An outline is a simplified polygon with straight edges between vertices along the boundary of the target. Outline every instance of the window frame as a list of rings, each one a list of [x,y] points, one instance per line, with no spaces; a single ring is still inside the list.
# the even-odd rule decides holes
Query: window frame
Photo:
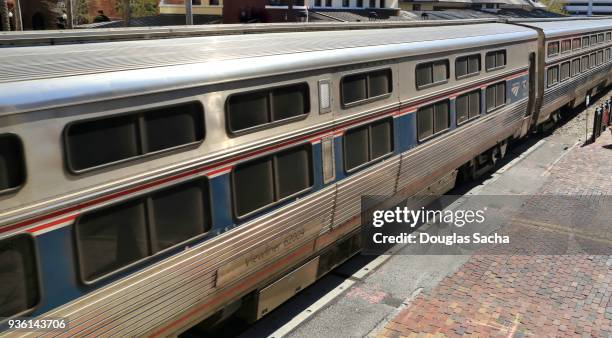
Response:
[[[581,49],[582,47],[582,39],[580,38],[572,38],[571,41],[572,51]],[[579,43],[575,44],[573,43],[577,41]]]
[[[32,250],[32,256],[35,274],[36,274],[36,280],[37,300],[32,307],[29,308],[5,318],[4,320],[0,320],[0,324],[4,323],[11,318],[15,318],[25,316],[39,309],[42,303],[43,293],[43,289],[41,281],[42,273],[41,275],[40,256],[36,243],[35,235],[29,233],[23,232],[19,233],[13,234],[3,238],[0,241],[13,240],[19,237],[25,237],[30,243]]]
[[[560,83],[560,65],[558,64],[556,64],[547,68],[546,69],[546,89],[551,88],[555,86]],[[553,68],[554,69],[556,68],[557,72],[556,70],[557,77],[556,75],[556,81],[555,81],[551,83],[550,80],[549,74]]]
[[[235,221],[242,221],[251,217],[265,210],[276,206],[312,190],[314,189],[315,183],[314,152],[312,144],[309,142],[303,142],[274,152],[245,160],[235,164],[230,172],[229,176],[232,216]],[[262,206],[243,215],[239,215],[237,208],[236,198],[235,169],[236,167],[269,158],[272,163],[273,200],[276,198],[277,190],[276,184],[278,179],[275,170],[275,156],[294,149],[302,148],[302,147],[307,149],[310,156],[309,161],[309,172],[311,183],[309,187]]]
[[[420,144],[447,132],[451,130],[451,106],[449,97],[441,100],[418,107],[415,113],[416,114],[415,118],[416,122],[416,132],[417,142]],[[419,111],[430,107],[432,108],[432,121],[433,125],[432,134],[421,139],[419,138],[418,121],[418,115]],[[446,101],[448,109],[448,126],[444,129],[436,132],[435,117],[435,105]]]
[[[485,110],[485,114],[489,114],[507,105],[508,98],[507,95],[507,81],[503,80],[489,85],[485,88],[485,103],[484,108]],[[491,109],[489,110],[487,106],[488,101],[487,98],[487,89],[493,86],[495,86],[495,90],[496,102],[497,100],[497,86],[501,84],[505,85],[504,86],[504,101],[501,105],[497,105]]]
[[[72,240],[74,244],[74,251],[79,280],[83,285],[90,286],[95,285],[111,277],[133,268],[147,261],[171,251],[175,250],[179,247],[202,238],[210,233],[214,227],[212,214],[214,210],[210,178],[200,176],[198,177],[179,182],[150,191],[144,192],[130,198],[89,210],[77,216],[77,217],[71,226],[72,230]],[[93,279],[87,280],[84,274],[84,269],[82,257],[82,245],[79,241],[79,225],[83,218],[95,213],[131,203],[137,202],[144,203],[145,215],[145,228],[147,232],[147,243],[150,247],[151,253],[126,265],[100,275]],[[153,240],[151,235],[152,229],[151,223],[147,222],[154,212],[150,208],[148,200],[154,195],[184,185],[201,180],[206,186],[207,194],[205,195],[208,211],[207,219],[209,227],[207,231],[178,243],[155,252],[152,243]]]
[[[395,125],[393,117],[388,116],[382,118],[355,126],[353,126],[344,132],[342,138],[342,160],[344,172],[347,174],[350,174],[360,170],[378,161],[388,157],[394,154],[395,150]],[[352,168],[347,170],[346,141],[345,136],[347,132],[363,127],[367,127],[368,133],[367,145],[368,147],[368,161]],[[388,153],[383,155],[376,158],[371,158],[372,139],[371,130],[372,125],[385,121],[390,121],[391,140],[391,151]]]
[[[561,46],[561,45],[560,41],[552,41],[547,43],[547,49],[546,54],[548,58],[556,56],[560,54]],[[551,52],[551,46],[555,46],[556,44],[556,52],[552,53]]]
[[[170,154],[176,152],[189,150],[198,148],[206,139],[207,133],[205,115],[205,108],[202,102],[198,100],[188,100],[188,101],[153,107],[142,109],[135,109],[116,114],[112,114],[89,118],[75,120],[67,123],[62,132],[62,143],[64,155],[65,167],[72,175],[79,175],[107,168],[121,164],[153,157],[166,153]],[[78,124],[123,117],[134,115],[137,120],[138,128],[139,146],[142,146],[143,138],[141,125],[146,113],[166,108],[171,108],[191,104],[197,104],[201,107],[202,139],[196,141],[146,153],[95,166],[82,169],[75,169],[73,165],[68,139],[70,129]]]
[[[481,73],[482,69],[482,58],[480,53],[474,53],[476,54],[471,54],[467,55],[459,56],[455,58],[455,79],[458,80],[467,78],[479,75]],[[461,59],[466,59],[467,63],[467,69],[468,73],[467,73],[463,75],[457,75],[457,62]],[[478,71],[473,73],[469,73],[469,60],[472,57],[477,57],[478,59]]]
[[[456,124],[457,126],[461,126],[472,121],[481,117],[482,113],[483,113],[482,100],[483,95],[482,93],[482,89],[479,88],[459,95],[455,98],[455,116]],[[461,97],[462,96],[468,96],[468,118],[465,120],[461,122],[457,122],[457,104],[456,104],[459,97]],[[477,115],[472,117],[469,117],[469,95],[478,92],[479,102],[479,111]]]
[[[342,109],[346,109],[351,108],[362,105],[381,100],[391,97],[394,91],[393,78],[393,71],[392,67],[387,66],[385,67],[367,70],[359,70],[355,72],[347,73],[342,75],[340,79],[340,84],[339,88],[340,100]],[[353,76],[364,75],[366,76],[366,97],[370,91],[370,82],[368,74],[378,72],[380,71],[388,71],[390,76],[389,81],[389,87],[390,89],[388,93],[380,95],[373,97],[367,97],[364,99],[348,103],[344,102],[344,85],[345,78]]]
[[[450,76],[450,62],[448,58],[444,59],[439,59],[431,61],[423,62],[416,64],[414,70],[414,74],[415,88],[418,90],[422,90],[448,83]],[[432,73],[432,82],[424,85],[419,86],[418,82],[417,71],[419,67],[425,67],[429,65],[431,65]],[[446,79],[442,81],[434,82],[433,80],[434,64],[438,63],[443,61],[446,65]]]
[[[573,50],[572,47],[572,39],[562,39],[560,43],[560,52],[561,54],[565,54],[569,53]],[[563,50],[564,43],[565,44],[566,44],[569,43],[569,49]]]
[[[228,136],[232,137],[236,137],[255,132],[271,128],[277,127],[282,125],[299,121],[306,119],[312,112],[311,95],[311,89],[308,81],[299,81],[301,82],[288,83],[266,87],[261,87],[243,91],[238,91],[231,93],[225,97],[224,111],[225,127]],[[277,89],[299,85],[305,85],[307,94],[305,98],[307,99],[305,113],[297,116],[270,122],[239,130],[233,131],[230,126],[230,101],[234,96],[246,95],[260,92],[267,91],[268,100],[270,100],[270,94]],[[269,114],[273,114],[271,104],[268,103]]]
[[[579,57],[577,58],[575,58],[571,59],[570,72],[570,77],[574,77],[580,74],[581,72],[581,58]],[[574,63],[577,62],[578,66],[577,72],[574,73]]]
[[[22,169],[23,169],[22,174],[23,178],[19,185],[5,189],[0,189],[0,196],[13,194],[19,191],[27,184],[28,180],[28,171],[26,157],[25,148],[22,139],[19,135],[14,133],[9,132],[7,133],[1,133],[0,138],[6,137],[15,138],[18,144],[20,153]]]
[[[558,73],[559,71],[558,75],[559,83],[565,82],[571,78],[572,64],[572,60],[567,60],[569,61],[565,61],[559,64]],[[567,77],[563,78],[563,66],[566,65],[567,63]]]
[[[490,72],[502,69],[506,67],[508,58],[507,51],[506,49],[500,49],[496,50],[488,51],[485,55],[485,70],[486,72]],[[486,61],[488,55],[494,53],[495,53],[496,66],[491,68],[487,68]],[[504,64],[502,65],[497,65],[497,53],[503,53],[504,55]]]

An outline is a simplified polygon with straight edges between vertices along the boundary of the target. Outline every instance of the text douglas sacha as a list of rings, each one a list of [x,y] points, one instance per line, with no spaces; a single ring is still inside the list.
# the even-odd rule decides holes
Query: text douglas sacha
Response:
[[[485,235],[479,233],[475,233],[471,235],[458,235],[454,233],[451,235],[432,235],[425,233],[412,234],[404,233],[397,235],[386,235],[382,233],[375,233],[372,237],[373,242],[377,244],[442,244],[446,245],[463,244],[509,244],[510,242],[509,236],[501,235],[496,233]]]

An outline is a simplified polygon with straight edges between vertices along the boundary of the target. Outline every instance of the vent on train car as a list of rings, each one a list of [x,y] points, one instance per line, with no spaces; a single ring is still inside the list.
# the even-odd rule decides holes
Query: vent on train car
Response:
[[[33,238],[28,235],[22,234],[0,240],[0,279],[0,317],[5,318],[23,314],[29,310],[33,309],[39,303],[40,297],[40,293],[38,273]]]
[[[254,129],[258,130],[262,127],[274,125],[282,122],[286,122],[305,117],[310,111],[310,104],[309,87],[307,83],[300,83],[286,86],[272,88],[230,95],[227,100],[226,111],[227,126],[230,133],[243,132]]]
[[[0,194],[12,192],[20,187],[24,184],[26,177],[26,169],[22,144],[20,139],[14,134],[0,134]]]
[[[211,210],[208,183],[207,179],[200,178],[139,197],[100,210],[96,210],[79,217],[74,227],[77,250],[82,281],[90,282],[166,249],[206,233],[211,227]]]
[[[188,103],[157,108],[150,110],[133,112],[125,114],[74,122],[67,126],[64,136],[68,166],[71,171],[78,173],[86,170],[117,163],[155,153],[201,142],[205,135],[203,108],[200,102],[190,102]]]

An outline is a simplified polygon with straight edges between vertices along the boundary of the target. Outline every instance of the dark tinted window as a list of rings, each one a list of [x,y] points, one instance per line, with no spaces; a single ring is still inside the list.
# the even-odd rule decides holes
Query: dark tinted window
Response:
[[[583,37],[582,40],[582,47],[584,48],[589,47],[589,37],[587,36],[588,37]]]
[[[549,43],[548,44],[547,55],[549,56],[553,56],[559,53],[559,42],[551,42]]]
[[[480,114],[480,109],[481,91],[477,90],[472,92],[458,96],[456,100],[456,106],[457,124],[460,124]]]
[[[349,130],[344,134],[344,148],[345,170],[349,171],[368,162],[375,160],[393,151],[393,127],[392,118],[388,118]]]
[[[561,53],[565,53],[571,51],[571,40],[567,39],[569,40],[563,40],[561,43]]]
[[[581,72],[582,72],[586,71],[589,67],[589,58],[588,56],[585,56],[581,57]]]
[[[569,61],[561,64],[560,71],[560,81],[564,81],[568,79],[570,76],[570,63]]]
[[[227,111],[228,127],[231,132],[236,132],[292,118],[303,116],[308,113],[310,108],[309,95],[309,89],[306,83],[292,85],[269,89],[260,90],[253,92],[236,94],[229,97],[227,104]]]
[[[606,41],[611,41],[612,39],[612,33],[608,32],[607,34],[606,32]]]
[[[210,227],[210,211],[207,180],[202,179],[191,181],[113,206],[83,215],[75,224],[75,233],[82,279],[88,281],[96,279],[164,249],[206,232]]]
[[[469,75],[474,75],[480,73],[480,54],[474,54],[476,55],[471,55],[457,58],[455,66],[456,73],[456,77],[458,78]]]
[[[232,172],[232,188],[234,199],[235,217],[241,217],[279,201],[286,197],[294,195],[312,186],[313,182],[312,171],[312,157],[310,144],[300,146],[238,165]]]
[[[580,73],[580,59],[574,59],[572,62],[571,76],[574,76]]]
[[[597,35],[591,35],[590,37],[590,41],[591,45],[593,45],[597,44]]]
[[[604,55],[603,50],[602,51],[598,51],[597,54],[597,65],[601,65],[602,64],[604,59]]]
[[[448,60],[440,60],[432,62],[417,65],[416,70],[416,80],[417,88],[424,87],[428,85],[445,82],[449,76],[449,70],[448,72],[449,65]]]
[[[0,134],[0,193],[7,192],[19,187],[25,182],[26,172],[22,143],[17,136],[12,134]]]
[[[75,123],[69,126],[66,133],[66,142],[69,165],[72,170],[78,171],[137,157],[149,153],[201,141],[204,137],[203,112],[201,104],[197,103],[189,103],[140,112]]]
[[[581,39],[579,38],[574,38],[572,41],[572,49],[575,50],[580,49],[581,47]]]
[[[593,53],[589,55],[589,68],[594,68],[596,65],[596,53]]]
[[[420,108],[417,112],[417,132],[419,140],[420,140],[442,131],[448,129],[449,125],[449,100],[445,100],[425,107]]]
[[[601,33],[597,35],[597,39],[598,43],[603,43],[604,41],[604,35],[605,34]]]
[[[347,170],[357,167],[369,161],[369,148],[368,144],[369,134],[369,126],[365,126],[355,128],[346,132],[344,136],[345,152],[345,161]]]
[[[39,291],[37,270],[35,256],[34,246],[32,238],[26,235],[20,235],[0,240],[0,317],[11,317],[34,307],[39,301],[40,296]]]
[[[390,68],[376,71],[352,75],[347,76],[342,79],[341,87],[342,93],[342,101],[343,105],[355,104],[369,99],[373,99],[387,95],[392,91],[392,77]]]
[[[153,251],[159,251],[167,248],[208,231],[210,215],[207,205],[208,197],[207,187],[204,180],[199,180],[190,182],[155,193],[151,196],[152,216],[155,237],[152,243]]]
[[[506,64],[506,51],[504,50],[500,50],[496,51],[493,51],[486,54],[486,61],[485,59],[486,66],[486,70],[488,71],[504,67]]]
[[[486,87],[486,103],[487,111],[491,111],[505,104],[506,98],[506,92],[505,88],[506,84],[505,82],[502,82]]]

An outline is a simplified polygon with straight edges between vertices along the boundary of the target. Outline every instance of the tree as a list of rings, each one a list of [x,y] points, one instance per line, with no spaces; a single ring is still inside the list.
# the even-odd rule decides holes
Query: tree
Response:
[[[0,21],[1,19],[0,26],[1,30],[5,31],[9,31],[11,30],[9,14],[8,5],[6,0],[0,0]]]
[[[567,15],[568,14],[564,6],[565,6],[565,2],[561,0],[542,0],[541,2],[546,6],[548,11],[559,14]]]
[[[158,7],[158,0],[130,0],[129,2],[130,12],[130,16],[133,17],[149,16],[156,15],[158,12],[157,5]],[[118,12],[123,13],[123,1],[116,1],[116,8]]]
[[[74,16],[74,23],[77,25],[81,25],[90,23],[92,19],[89,14],[89,4],[90,0],[74,0],[73,8]]]

